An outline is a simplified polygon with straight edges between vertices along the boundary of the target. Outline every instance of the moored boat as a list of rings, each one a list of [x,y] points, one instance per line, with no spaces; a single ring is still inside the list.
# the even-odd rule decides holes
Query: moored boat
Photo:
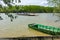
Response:
[[[31,16],[37,16],[37,14],[33,13],[16,13],[19,15]]]
[[[51,26],[47,26],[40,24],[36,24],[32,23],[34,24],[28,24],[28,27],[39,31],[49,34],[54,35],[60,35],[60,28],[55,27]]]

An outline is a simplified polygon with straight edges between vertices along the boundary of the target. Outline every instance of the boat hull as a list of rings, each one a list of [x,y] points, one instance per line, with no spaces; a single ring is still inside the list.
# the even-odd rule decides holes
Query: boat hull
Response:
[[[60,35],[60,28],[51,27],[51,26],[44,26],[44,25],[40,25],[40,24],[29,24],[28,27],[37,30],[37,31],[44,32],[44,33],[51,34],[51,35]],[[48,29],[47,27],[49,27]],[[40,26],[38,27],[38,26]],[[40,28],[39,28],[40,27]],[[42,28],[41,27],[42,27]],[[45,28],[44,28],[45,27]],[[55,29],[54,28],[55,28]],[[56,31],[55,30],[56,30]]]
[[[16,13],[19,15],[31,16],[39,16],[31,13],[30,13]]]

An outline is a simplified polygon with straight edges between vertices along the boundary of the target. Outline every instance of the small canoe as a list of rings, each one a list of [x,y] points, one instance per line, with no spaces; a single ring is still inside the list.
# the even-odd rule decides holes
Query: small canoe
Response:
[[[31,16],[39,16],[33,13],[16,13],[19,15]]]
[[[28,24],[28,27],[39,31],[42,32],[52,35],[60,35],[60,28],[58,28],[51,26],[46,26],[41,24],[37,24],[31,23],[33,24]]]
[[[37,14],[33,13],[29,13],[28,16],[39,16]]]

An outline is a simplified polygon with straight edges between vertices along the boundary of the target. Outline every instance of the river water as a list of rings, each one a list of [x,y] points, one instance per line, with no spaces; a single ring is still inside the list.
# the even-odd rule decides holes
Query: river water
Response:
[[[29,16],[17,15],[16,13],[12,13],[12,18],[11,15],[11,14],[0,13],[0,17],[1,15],[0,20],[0,37],[27,37],[40,36],[51,36],[51,35],[40,32],[36,31],[32,29],[28,28],[28,24],[32,23],[36,23],[50,26],[59,27],[60,29],[60,20],[59,20],[60,16],[53,15],[53,13],[37,13],[38,16]],[[10,16],[8,16],[9,14]],[[58,21],[56,21],[57,19]]]

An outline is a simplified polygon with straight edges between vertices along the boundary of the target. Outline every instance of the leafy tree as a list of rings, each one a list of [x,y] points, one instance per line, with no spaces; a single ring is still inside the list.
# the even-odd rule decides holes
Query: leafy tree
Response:
[[[10,0],[2,0],[5,2],[3,3],[9,4],[10,2]]]
[[[54,11],[53,12],[60,12],[60,0],[46,0],[49,2],[47,3],[54,6]],[[57,11],[57,10],[58,10],[59,11]]]
[[[10,4],[10,0],[3,0],[3,2],[9,6],[12,6]]]
[[[7,4],[8,6],[11,6],[10,2],[11,0],[3,0],[5,4]],[[17,1],[22,2],[20,0]],[[12,0],[13,1],[13,0]]]

